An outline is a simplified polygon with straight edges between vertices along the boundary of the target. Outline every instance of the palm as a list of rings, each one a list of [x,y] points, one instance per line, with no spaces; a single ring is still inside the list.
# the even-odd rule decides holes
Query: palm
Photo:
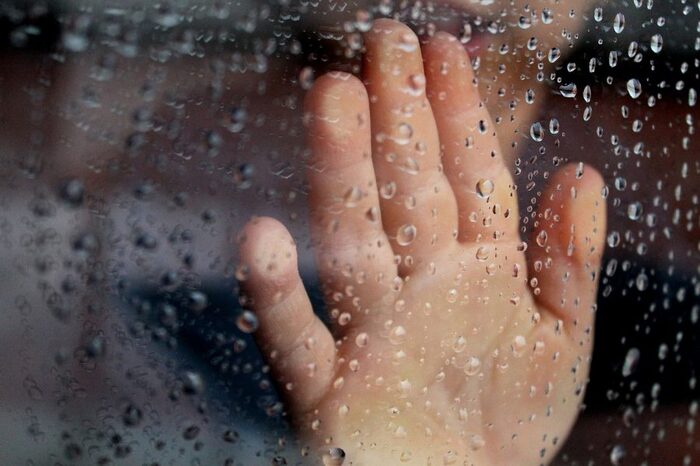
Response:
[[[318,79],[307,100],[309,136],[313,156],[309,171],[312,228],[320,274],[334,326],[335,339],[313,313],[296,271],[296,254],[289,234],[273,219],[257,219],[247,225],[241,249],[242,259],[251,272],[245,289],[262,322],[257,336],[289,402],[289,411],[303,435],[313,443],[347,449],[351,464],[405,463],[458,464],[539,464],[552,456],[573,422],[587,377],[592,335],[593,309],[605,216],[600,194],[601,180],[589,169],[583,177],[573,166],[556,174],[535,218],[536,241],[527,252],[519,238],[517,204],[513,182],[503,162],[492,123],[476,92],[465,51],[447,35],[436,36],[424,47],[422,59],[415,37],[399,23],[381,20],[367,38],[366,86],[348,75],[336,74]]]

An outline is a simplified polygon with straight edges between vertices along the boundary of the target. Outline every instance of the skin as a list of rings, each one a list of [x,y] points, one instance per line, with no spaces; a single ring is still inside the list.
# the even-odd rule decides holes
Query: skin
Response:
[[[521,0],[495,1],[488,5],[472,0],[437,0],[431,3],[439,7],[447,8],[447,21],[435,21],[434,28],[458,35],[463,27],[462,15],[475,23],[474,18],[480,18],[480,26],[473,26],[473,39],[466,45],[469,49],[477,41],[479,50],[472,60],[478,60],[476,73],[479,78],[479,92],[493,119],[499,127],[498,136],[507,162],[512,162],[519,152],[518,144],[523,135],[527,133],[551,90],[551,86],[536,78],[540,72],[547,81],[553,69],[565,67],[569,53],[579,41],[579,36],[592,9],[585,0]],[[560,50],[562,56],[552,64],[546,57],[552,48]],[[528,90],[534,91],[534,104],[525,103],[525,95]],[[517,26],[523,17],[529,19],[531,26],[526,28]],[[532,37],[537,40],[535,50],[528,49],[527,44]],[[488,23],[496,24],[497,33],[486,32]],[[550,21],[546,22],[541,19],[545,10],[549,12]],[[565,80],[567,73],[558,73]],[[507,51],[500,51],[504,45]]]
[[[596,290],[605,234],[606,210],[601,176],[591,167],[573,163],[552,174],[533,219],[534,235],[525,248],[520,236],[517,196],[488,107],[483,104],[465,48],[451,35],[439,32],[421,45],[408,27],[392,20],[378,20],[367,34],[364,81],[340,72],[319,77],[307,96],[304,116],[312,158],[308,167],[311,226],[319,272],[333,324],[330,330],[315,315],[298,273],[295,243],[285,227],[273,218],[255,218],[246,225],[239,240],[245,305],[254,310],[260,322],[255,336],[286,399],[289,417],[319,464],[329,447],[343,448],[347,465],[393,464],[546,464],[562,445],[576,417],[587,380],[592,345]]]

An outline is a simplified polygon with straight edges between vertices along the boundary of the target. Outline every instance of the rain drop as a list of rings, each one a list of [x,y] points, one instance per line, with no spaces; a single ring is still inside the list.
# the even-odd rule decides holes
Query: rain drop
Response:
[[[615,445],[612,449],[610,455],[610,460],[612,465],[617,466],[621,465],[626,454],[624,447],[621,445]]]
[[[478,196],[482,198],[486,198],[494,192],[495,186],[492,180],[486,179],[480,179],[477,183],[476,188],[476,192]]]
[[[359,347],[366,347],[369,341],[369,337],[368,334],[363,332],[363,333],[358,334],[355,339],[355,344]]]
[[[345,460],[345,453],[342,448],[334,447],[336,448],[332,448],[323,454],[323,466],[341,466]]]
[[[628,205],[627,214],[628,218],[635,221],[641,218],[643,212],[643,208],[641,202],[633,202]]]
[[[625,24],[625,18],[623,14],[621,13],[617,13],[614,19],[613,26],[614,31],[618,34],[619,34],[624,30]]]
[[[353,186],[346,192],[343,198],[343,201],[346,208],[352,208],[357,206],[362,197],[362,192],[357,186]]]
[[[633,78],[627,81],[627,89],[628,93],[631,97],[636,99],[637,98],[641,95],[642,89],[641,82],[640,84],[639,80]]]
[[[397,345],[402,344],[406,339],[407,334],[405,328],[399,325],[392,328],[389,334],[389,340],[392,344]]]
[[[307,66],[303,68],[300,72],[299,77],[299,82],[301,87],[305,90],[309,90],[313,86],[314,80],[314,72],[313,68]]]
[[[543,140],[544,132],[544,130],[540,122],[536,122],[531,125],[530,130],[530,135],[533,140],[537,142],[539,142]]]
[[[244,310],[236,320],[236,324],[238,328],[241,332],[249,334],[254,333],[257,329],[259,325],[258,318],[253,312],[248,310]]]
[[[575,98],[577,94],[577,88],[576,84],[570,83],[566,84],[561,85],[559,89],[560,93],[563,97],[570,98]]]
[[[415,226],[411,224],[406,224],[398,228],[396,238],[396,242],[401,246],[408,246],[414,241],[417,234],[417,230]]]
[[[465,374],[469,376],[473,376],[477,374],[481,367],[481,362],[478,357],[471,356],[465,365],[464,370]]]
[[[635,347],[629,349],[625,357],[622,369],[622,373],[623,377],[628,377],[635,372],[639,362],[640,356],[640,351]]]
[[[548,60],[551,64],[552,63],[556,62],[561,56],[561,50],[555,47],[551,49],[550,50],[548,54]]]
[[[594,20],[597,22],[601,22],[603,19],[603,9],[600,7],[596,7],[594,11]]]
[[[555,135],[559,133],[560,128],[560,124],[557,118],[552,118],[549,123],[549,130],[552,135]]]

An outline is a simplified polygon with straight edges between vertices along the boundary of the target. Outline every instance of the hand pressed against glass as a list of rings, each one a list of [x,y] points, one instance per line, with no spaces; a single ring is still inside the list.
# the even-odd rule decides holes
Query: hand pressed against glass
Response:
[[[312,232],[319,271],[333,323],[333,333],[315,316],[298,273],[294,241],[283,226],[271,218],[252,219],[241,234],[241,261],[247,269],[246,298],[261,322],[256,336],[287,401],[288,412],[308,445],[343,448],[349,464],[540,464],[552,458],[574,422],[588,377],[599,265],[603,249],[606,216],[601,177],[591,168],[569,164],[553,175],[539,207],[529,248],[520,240],[517,192],[503,158],[493,123],[478,94],[467,53],[457,39],[440,32],[422,46],[409,28],[391,20],[378,20],[366,37],[365,84],[348,74],[332,73],[318,79],[307,97],[305,118],[313,157],[308,170]]]

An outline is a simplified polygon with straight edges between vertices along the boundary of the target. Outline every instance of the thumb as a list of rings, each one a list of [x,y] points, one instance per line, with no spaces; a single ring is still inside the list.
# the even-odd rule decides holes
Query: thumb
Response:
[[[561,320],[569,334],[577,340],[590,338],[594,319],[596,298],[606,231],[606,202],[604,194],[604,182],[601,176],[594,168],[581,164],[569,164],[556,172],[550,181],[539,206],[529,250],[529,272],[530,282],[536,301],[557,319]]]

